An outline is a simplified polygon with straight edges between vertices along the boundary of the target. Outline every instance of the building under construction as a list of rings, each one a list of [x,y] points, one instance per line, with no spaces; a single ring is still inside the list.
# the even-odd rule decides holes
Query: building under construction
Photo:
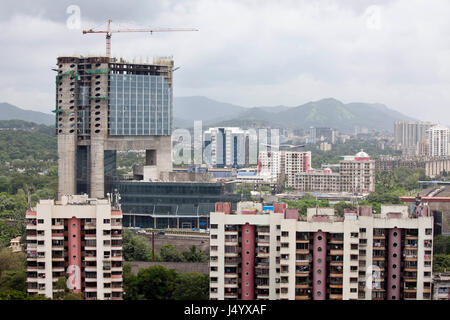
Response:
[[[152,64],[132,63],[104,56],[87,57],[79,56],[65,56],[57,58],[56,95],[56,133],[58,140],[58,199],[62,196],[87,193],[91,197],[100,199],[105,197],[105,193],[110,192],[116,177],[116,150],[146,150],[146,165],[150,173],[150,178],[158,179],[160,172],[172,171],[171,144],[171,137],[173,125],[173,103],[172,82],[173,58],[156,58]]]

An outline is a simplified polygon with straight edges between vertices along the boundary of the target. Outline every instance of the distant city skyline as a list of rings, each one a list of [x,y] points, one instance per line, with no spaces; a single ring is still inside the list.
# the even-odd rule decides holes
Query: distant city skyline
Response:
[[[175,66],[181,68],[174,73],[174,96],[204,96],[219,101],[246,107],[283,105],[296,106],[324,98],[333,97],[345,103],[356,102],[379,103],[414,118],[446,125],[445,119],[450,117],[450,62],[448,37],[450,1],[436,0],[431,4],[416,0],[331,1],[284,1],[280,3],[267,1],[167,1],[157,0],[147,3],[134,0],[128,2],[126,11],[119,1],[74,2],[41,0],[7,4],[9,9],[0,13],[0,43],[4,49],[1,54],[0,100],[27,109],[49,113],[54,107],[54,70],[57,56],[77,54],[86,55],[105,54],[104,34],[83,35],[81,30],[104,25],[109,17],[115,26],[199,28],[199,32],[164,34],[114,34],[112,38],[112,56],[145,61],[153,56],[174,56]],[[71,5],[79,9],[80,29],[76,24],[77,12]]]

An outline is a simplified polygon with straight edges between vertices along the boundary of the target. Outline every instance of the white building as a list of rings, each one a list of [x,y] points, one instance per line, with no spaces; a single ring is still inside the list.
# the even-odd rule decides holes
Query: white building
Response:
[[[287,187],[293,187],[295,176],[298,173],[306,172],[311,169],[311,152],[309,151],[302,152],[290,151],[259,151],[259,173],[262,175],[271,177],[271,180],[280,182],[284,181]]]
[[[75,195],[71,196],[62,196],[61,201],[47,200],[41,200],[34,209],[26,212],[27,223],[26,227],[27,235],[27,281],[29,294],[41,294],[52,298],[55,291],[54,286],[60,277],[67,278],[67,286],[76,293],[84,292],[84,297],[89,300],[122,299],[123,284],[122,273],[122,213],[119,207],[112,207],[108,199],[91,199],[86,195]]]
[[[445,156],[449,155],[449,128],[442,126],[438,125],[432,127],[427,131],[428,137],[428,142],[429,144],[428,148],[430,156]]]
[[[246,142],[248,135],[247,131],[243,130],[238,127],[213,127],[204,132],[204,140],[205,159],[210,167],[219,167],[244,166],[246,162]]]

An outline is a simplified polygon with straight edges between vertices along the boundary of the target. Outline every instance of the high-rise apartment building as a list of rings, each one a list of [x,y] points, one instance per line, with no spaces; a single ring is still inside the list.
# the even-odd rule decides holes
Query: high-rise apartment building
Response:
[[[171,137],[173,125],[172,79],[173,61],[170,57],[154,59],[153,64],[133,63],[106,57],[67,56],[57,58],[56,95],[56,132],[58,144],[58,196],[87,193],[94,198],[105,198],[105,192],[111,192],[111,184],[116,178],[116,150],[146,150],[146,165],[154,167],[156,177],[160,171],[170,171],[172,167]]]
[[[302,152],[290,151],[259,151],[259,173],[271,176],[273,180],[280,182],[284,181],[287,187],[292,187],[294,184],[296,173],[306,172],[311,169],[311,152],[309,151]]]
[[[226,167],[240,167],[245,165],[248,158],[248,132],[237,127],[213,127],[204,132],[204,137],[205,159],[211,167],[217,167],[221,168]]]
[[[338,131],[332,128],[324,127],[310,127],[308,131],[307,142],[308,143],[312,143],[314,144],[320,142],[327,142],[332,144],[336,143],[338,132]]]
[[[339,172],[340,178],[341,191],[344,191],[354,193],[369,193],[375,191],[375,161],[370,159],[369,155],[361,150],[361,151],[354,156],[347,156],[342,160],[340,162]]]
[[[210,298],[222,300],[252,300],[256,299],[287,300],[431,300],[433,244],[433,220],[427,206],[416,207],[414,212],[408,213],[408,206],[382,206],[380,214],[373,214],[371,206],[360,206],[356,211],[346,211],[344,216],[337,216],[332,208],[309,208],[306,216],[299,216],[298,210],[287,208],[285,204],[265,205],[253,202],[241,202],[233,212],[228,203],[216,203],[216,212],[211,213],[210,244]]]
[[[394,142],[397,147],[403,150],[405,154],[412,155],[419,155],[427,145],[427,130],[435,124],[428,122],[397,121],[394,124]]]
[[[449,155],[449,136],[450,132],[448,128],[443,126],[438,125],[432,127],[427,130],[429,144],[428,149],[430,156],[445,156]]]
[[[108,199],[91,199],[87,195],[62,196],[61,201],[47,200],[41,200],[35,208],[26,212],[27,223],[26,228],[27,274],[28,295],[39,294],[52,298],[56,290],[55,285],[59,278],[67,278],[67,286],[76,293],[83,293],[85,299],[90,300],[122,299],[123,286],[122,269],[122,212],[117,204],[112,205]]]

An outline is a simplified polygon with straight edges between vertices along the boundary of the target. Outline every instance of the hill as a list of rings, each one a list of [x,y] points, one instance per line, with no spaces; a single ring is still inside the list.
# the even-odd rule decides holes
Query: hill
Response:
[[[273,107],[256,107],[250,108],[218,102],[204,97],[179,97],[174,100],[174,113],[178,123],[193,127],[193,120],[202,120],[205,126],[211,126],[233,124],[243,127],[251,127],[257,125],[267,125],[271,127],[290,128],[294,129],[307,128],[314,126],[332,127],[344,133],[350,133],[354,131],[355,125],[377,131],[392,131],[394,122],[398,120],[410,120],[416,120],[389,108],[382,104],[374,103],[362,103],[358,102],[345,104],[334,98],[329,98],[307,103],[296,107],[279,106]]]
[[[38,124],[53,125],[55,122],[55,117],[54,115],[36,111],[22,109],[16,106],[12,105],[8,103],[0,103],[0,120],[17,120],[30,121]]]

